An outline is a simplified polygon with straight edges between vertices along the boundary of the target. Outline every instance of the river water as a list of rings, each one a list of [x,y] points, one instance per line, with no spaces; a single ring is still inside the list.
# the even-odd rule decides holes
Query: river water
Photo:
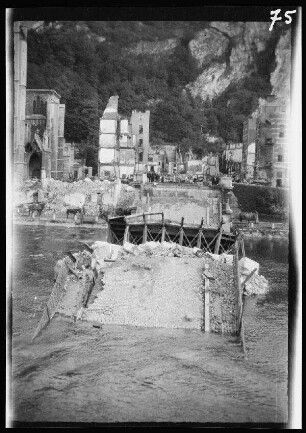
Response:
[[[81,241],[105,240],[105,230],[95,228],[26,226],[14,225],[14,253],[12,307],[11,420],[19,422],[47,422],[108,423],[118,422],[261,423],[286,423],[288,419],[287,398],[288,356],[287,350],[288,330],[288,241],[284,239],[261,239],[245,240],[246,255],[260,263],[260,273],[269,280],[270,288],[267,295],[247,298],[245,306],[245,337],[248,355],[246,360],[236,338],[193,330],[140,328],[106,325],[99,329],[86,322],[74,323],[67,318],[57,317],[48,325],[37,339],[31,342],[31,337],[38,323],[53,286],[55,262],[65,255],[65,251],[82,249]]]

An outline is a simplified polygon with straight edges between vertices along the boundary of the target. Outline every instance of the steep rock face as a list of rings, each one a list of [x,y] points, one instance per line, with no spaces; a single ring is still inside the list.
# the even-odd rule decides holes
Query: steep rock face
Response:
[[[233,82],[237,81],[244,77],[250,72],[256,68],[256,56],[267,47],[267,43],[272,36],[271,32],[269,32],[269,23],[261,22],[234,23],[218,22],[211,22],[208,28],[203,31],[197,33],[196,37],[191,41],[189,45],[192,55],[197,59],[200,66],[204,67],[203,71],[198,77],[195,82],[191,83],[187,86],[191,91],[194,96],[199,94],[203,99],[212,98],[220,94]]]
[[[204,30],[197,33],[195,39],[191,40],[189,44],[189,48],[193,56],[197,61],[199,66],[205,66],[214,59],[219,58],[225,53],[227,48],[229,44],[229,38],[225,37],[222,33],[212,29],[208,28]]]
[[[161,41],[153,41],[155,42],[147,41],[141,41],[131,48],[127,49],[129,53],[138,55],[139,54],[145,54],[158,55],[168,53],[174,49],[177,45],[179,41],[175,38],[171,38]]]
[[[270,80],[273,87],[272,93],[279,97],[283,97],[288,99],[290,94],[290,85],[291,63],[291,33],[290,28],[285,34],[281,36],[277,45],[275,52],[277,65],[275,70],[272,72]]]

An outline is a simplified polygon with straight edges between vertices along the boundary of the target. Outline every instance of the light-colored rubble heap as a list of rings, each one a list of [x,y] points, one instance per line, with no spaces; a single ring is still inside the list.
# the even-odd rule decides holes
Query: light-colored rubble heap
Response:
[[[250,259],[246,257],[244,257],[239,260],[240,284],[241,282],[243,292],[245,296],[252,295],[258,295],[267,293],[268,287],[268,282],[265,277],[259,274],[259,263]],[[218,262],[225,263],[232,265],[233,263],[233,255],[223,254],[219,255],[207,253],[213,260]],[[254,269],[255,271],[251,277],[247,279]],[[245,280],[247,282],[244,284]]]
[[[246,282],[243,288],[245,295],[257,295],[266,293],[268,288],[268,282],[264,276],[259,275],[259,263],[256,262],[244,256],[239,262],[240,277],[241,285],[251,273],[255,269],[254,273]]]
[[[73,182],[65,182],[60,180],[50,179],[45,181],[44,188],[40,181],[26,181],[22,184],[16,187],[14,195],[14,204],[18,205],[21,203],[32,202],[32,198],[30,194],[37,190],[41,192],[39,200],[45,202],[44,214],[47,216],[54,214],[62,214],[66,212],[67,208],[72,207],[80,207],[84,206],[86,216],[97,216],[99,213],[99,206],[96,199],[96,194],[101,192],[102,202],[107,201],[108,203],[114,199],[116,186],[114,182],[97,180],[93,181],[86,179]],[[132,206],[136,198],[136,190],[130,186],[125,184],[120,184],[120,191],[117,206],[121,208]]]
[[[58,310],[62,314],[74,315],[82,305],[86,307],[82,313],[82,319],[103,324],[120,324],[136,326],[203,329],[205,295],[203,281],[205,269],[209,269],[210,321],[210,330],[215,332],[234,333],[237,325],[237,290],[234,273],[233,256],[225,254],[220,255],[208,254],[197,248],[187,248],[174,243],[149,242],[138,245],[126,243],[122,246],[97,241],[88,249],[73,255],[75,260],[59,261],[57,267],[68,266],[73,276],[69,276],[66,293]],[[246,292],[255,294],[267,290],[266,280],[258,274],[259,264],[247,258],[242,258],[239,263],[242,284],[252,270],[257,269],[246,285]],[[94,295],[87,292],[91,283]]]
[[[187,257],[183,258],[166,257],[162,260],[156,256],[149,257],[145,255],[139,256],[131,255],[125,258],[124,263],[116,262],[110,267],[105,269],[104,281],[105,287],[103,291],[98,294],[96,300],[89,306],[84,315],[83,319],[107,324],[117,324],[150,327],[201,329],[202,325],[203,308],[201,296],[201,272],[204,264],[199,260],[195,260]]]

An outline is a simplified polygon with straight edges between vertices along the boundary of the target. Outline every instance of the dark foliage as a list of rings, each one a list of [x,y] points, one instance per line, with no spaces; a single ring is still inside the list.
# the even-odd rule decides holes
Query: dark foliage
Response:
[[[80,144],[79,149],[80,153],[90,165],[96,166],[99,128],[99,120],[111,95],[119,94],[119,113],[129,117],[132,110],[151,110],[150,140],[153,145],[166,143],[177,144],[183,152],[191,148],[200,156],[210,151],[222,151],[222,143],[212,144],[205,141],[205,134],[209,133],[220,137],[225,141],[242,139],[242,121],[255,109],[259,95],[263,96],[270,92],[269,74],[273,65],[273,55],[277,37],[271,41],[266,51],[262,52],[258,58],[258,64],[252,75],[229,87],[222,95],[211,102],[194,98],[184,90],[185,85],[195,80],[199,73],[195,59],[191,56],[188,45],[195,32],[206,27],[207,23],[199,22],[127,22],[76,22],[46,23],[42,31],[28,31],[28,88],[53,88],[62,96],[62,102],[66,104],[65,136],[67,141],[72,141]],[[178,37],[179,43],[170,54],[155,56],[147,54],[130,54],[127,49],[142,40],[155,41]]]

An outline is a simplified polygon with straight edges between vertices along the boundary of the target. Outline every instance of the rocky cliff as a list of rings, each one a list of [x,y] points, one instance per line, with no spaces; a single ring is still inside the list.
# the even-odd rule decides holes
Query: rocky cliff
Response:
[[[262,67],[263,57],[267,50],[271,53],[269,69],[273,69],[273,61],[276,67],[269,77],[274,93],[284,92],[284,87],[288,89],[290,74],[290,58],[291,54],[290,43],[290,30],[280,37],[278,42],[275,34],[269,31],[269,23],[263,22],[249,22],[245,23],[239,22],[230,23],[220,22],[211,22],[205,30],[198,32],[189,44],[190,51],[197,60],[199,65],[203,70],[194,82],[187,85],[193,95],[199,95],[204,99],[220,95],[231,83],[235,83],[251,73]]]
[[[280,97],[289,98],[290,90],[291,63],[291,33],[290,28],[285,34],[281,36],[276,47],[275,53],[276,61],[276,66],[275,70],[271,73],[270,80],[273,87],[272,93]]]
[[[289,96],[290,81],[291,43],[291,36],[290,27],[279,27],[278,32],[269,32],[269,22],[209,22],[204,29],[195,33],[189,43],[189,49],[192,55],[196,59],[200,72],[195,81],[190,83],[186,86],[194,96],[198,95],[203,99],[211,99],[225,91],[231,83],[235,83],[254,72],[262,74],[264,68],[269,69],[272,92],[278,96]],[[129,52],[133,54],[169,55],[179,43],[179,38],[174,37],[163,40],[149,41],[141,41],[129,48]]]

